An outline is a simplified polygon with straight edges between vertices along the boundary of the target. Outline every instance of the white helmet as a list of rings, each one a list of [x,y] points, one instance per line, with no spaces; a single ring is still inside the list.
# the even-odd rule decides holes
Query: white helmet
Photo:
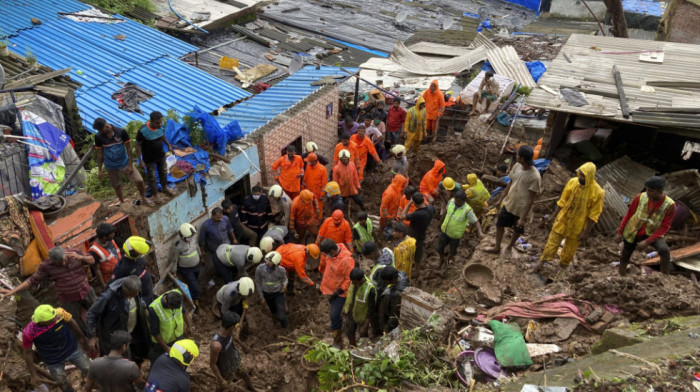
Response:
[[[396,145],[392,147],[391,150],[392,153],[400,158],[401,157],[406,153],[406,149],[405,146],[401,145]]]
[[[339,152],[339,158],[350,158],[350,152],[346,149],[344,149]]]
[[[317,144],[311,141],[306,143],[306,152],[309,153],[314,152],[319,149],[318,148]]]
[[[268,262],[272,263],[276,266],[278,266],[281,262],[282,258],[281,254],[275,251],[271,252],[270,252],[265,255],[265,261]]]
[[[274,245],[274,241],[275,242],[273,238],[269,236],[266,236],[261,239],[260,244],[260,248],[263,252],[267,253],[273,250]]]
[[[188,223],[182,223],[180,226],[179,231],[181,235],[183,238],[187,238],[195,235],[197,231],[195,227],[192,224]]]
[[[268,193],[270,195],[269,196],[277,198],[281,197],[283,193],[283,190],[281,186],[276,184],[272,186],[271,186]]]
[[[260,262],[263,256],[262,251],[257,247],[250,247],[247,252],[246,256],[246,260],[256,264]]]
[[[246,297],[254,293],[255,287],[254,283],[252,279],[248,277],[243,277],[237,282],[239,283],[238,288],[238,293],[241,295]]]

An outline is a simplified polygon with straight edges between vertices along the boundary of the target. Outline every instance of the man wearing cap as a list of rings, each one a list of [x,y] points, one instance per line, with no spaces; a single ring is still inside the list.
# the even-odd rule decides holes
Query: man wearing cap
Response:
[[[517,156],[517,162],[511,170],[510,174],[511,180],[503,193],[504,197],[502,206],[497,219],[496,228],[497,226],[495,243],[493,247],[484,248],[485,252],[498,254],[501,250],[501,244],[504,233],[506,227],[513,227],[514,233],[506,248],[509,252],[519,236],[524,233],[524,227],[526,219],[532,208],[536,196],[541,190],[541,177],[539,171],[532,165],[533,149],[528,146],[521,146],[518,151]]]
[[[332,180],[338,184],[340,188],[341,196],[345,199],[352,199],[360,208],[364,210],[364,204],[362,200],[359,196],[359,191],[361,187],[357,169],[354,163],[350,161],[351,155],[348,150],[342,150],[339,154],[339,161],[334,167],[332,173]]]
[[[141,297],[146,303],[150,303],[153,299],[153,282],[152,277],[147,268],[147,264],[144,256],[149,253],[153,244],[141,237],[133,236],[127,239],[123,246],[124,252],[120,260],[115,267],[113,273],[110,283],[122,278],[132,275],[139,277],[141,281]]]
[[[438,184],[437,197],[440,202],[440,216],[444,216],[446,207],[448,201],[453,198],[456,191],[461,190],[461,185],[452,178],[450,177],[446,177]]]
[[[331,216],[324,221],[319,230],[315,243],[318,245],[325,239],[330,238],[335,242],[344,244],[348,249],[352,250],[352,231],[350,225],[344,218],[343,212],[336,210]]]
[[[280,172],[275,177],[275,179],[279,184],[287,195],[292,199],[298,195],[301,189],[301,180],[304,175],[304,164],[302,158],[298,155],[296,155],[296,149],[294,145],[289,145],[286,149],[287,154],[279,158],[272,164],[271,169],[276,172]]]
[[[284,294],[287,288],[288,280],[286,270],[280,266],[282,258],[279,252],[274,251],[266,254],[264,258],[264,262],[257,267],[255,274],[255,282],[261,299],[265,301],[272,314],[279,322],[282,328],[286,328],[287,324],[285,295]]]
[[[307,236],[315,236],[317,231],[318,221],[321,214],[317,201],[313,193],[309,189],[305,189],[293,200],[292,205],[289,226],[289,230],[295,240],[305,244]]]
[[[314,281],[310,279],[306,273],[307,258],[318,259],[320,255],[319,247],[312,243],[305,246],[298,244],[286,244],[278,247],[276,251],[281,255],[281,261],[280,266],[286,270],[288,280],[287,293],[291,295],[295,295],[294,288],[294,281],[297,276],[301,282],[308,287],[314,285]]]
[[[467,183],[461,187],[465,192],[467,196],[467,202],[472,208],[476,216],[480,218],[487,207],[487,202],[490,198],[490,194],[489,192],[475,173],[471,173],[467,175]]]
[[[66,376],[65,364],[71,361],[86,377],[90,366],[90,360],[79,346],[76,337],[81,340],[85,340],[85,336],[70,313],[61,308],[54,308],[49,305],[40,305],[34,311],[31,321],[22,331],[22,339],[23,355],[27,369],[30,375],[31,384],[36,387],[42,384],[34,364],[34,354],[32,348],[34,346],[47,367],[52,378],[64,392],[75,391]]]
[[[199,307],[200,289],[198,280],[200,273],[200,264],[203,260],[198,247],[196,236],[196,230],[192,224],[186,222],[181,224],[178,233],[178,237],[171,251],[170,258],[172,262],[170,270],[174,273],[176,268],[184,282],[188,287],[195,306]]]
[[[269,228],[264,234],[261,240],[260,245],[261,250],[265,253],[269,252],[286,243],[290,241],[289,233],[289,229],[285,226],[277,225]]]
[[[460,241],[468,226],[472,224],[476,225],[480,237],[484,235],[478,220],[470,206],[466,202],[466,193],[461,189],[456,192],[455,197],[451,199],[448,203],[444,220],[441,226],[441,231],[438,238],[438,251],[441,261],[441,265],[445,260],[445,255],[444,251],[446,246],[449,245],[449,254],[448,261],[454,261]]]
[[[254,293],[255,287],[254,281],[248,277],[243,277],[237,281],[231,282],[221,287],[216,294],[216,302],[212,305],[222,314],[228,311],[233,311],[240,315],[248,308],[247,297]]]
[[[218,272],[224,283],[229,283],[237,278],[249,276],[245,266],[258,264],[262,259],[262,251],[257,247],[251,247],[247,245],[232,245],[222,244],[217,248],[214,260],[214,264]]]
[[[303,184],[305,189],[309,190],[314,196],[318,204],[320,212],[318,219],[322,219],[323,205],[323,190],[328,181],[328,174],[327,169],[323,166],[315,153],[309,153],[305,160],[307,164],[304,174]]]
[[[293,197],[287,194],[279,184],[273,184],[268,191],[268,195],[270,202],[272,211],[271,220],[276,224],[288,226],[290,216]]]
[[[81,254],[74,250],[67,250],[57,245],[49,251],[49,257],[41,263],[37,271],[26,280],[12,290],[0,288],[3,297],[8,297],[22,290],[34,287],[48,280],[53,281],[60,305],[73,316],[73,320],[78,324],[83,332],[87,333],[87,327],[82,318],[83,309],[87,310],[94,302],[96,298],[95,292],[89,284],[85,265],[93,265],[95,261],[92,256]]]
[[[337,143],[334,150],[333,163],[334,166],[338,164],[340,152],[346,149],[349,153],[349,160],[355,164],[355,167],[359,165],[358,157],[356,148],[357,148],[356,144],[352,141],[349,134],[342,134],[340,138],[341,142]]]
[[[663,274],[669,274],[671,267],[670,250],[664,238],[670,227],[676,212],[676,206],[674,201],[664,193],[666,182],[665,178],[659,176],[649,177],[645,183],[645,191],[637,195],[630,205],[626,214],[619,227],[614,241],[618,243],[623,240],[623,248],[621,254],[619,269],[620,275],[625,275],[630,258],[635,249],[645,252],[651,246],[658,251],[661,265],[660,269]]]
[[[179,290],[175,289],[169,291],[155,299],[148,307],[148,312],[151,343],[149,353],[149,358],[152,363],[162,354],[169,351],[170,347],[175,341],[183,338],[185,334],[191,335],[190,322],[189,315],[185,313],[183,303],[183,297]]]
[[[159,391],[168,392],[189,392],[191,383],[190,378],[187,372],[187,368],[199,355],[199,350],[197,344],[192,340],[188,339],[184,339],[175,342],[168,352],[159,356],[152,366],[147,381],[147,385],[143,392],[155,392]]]

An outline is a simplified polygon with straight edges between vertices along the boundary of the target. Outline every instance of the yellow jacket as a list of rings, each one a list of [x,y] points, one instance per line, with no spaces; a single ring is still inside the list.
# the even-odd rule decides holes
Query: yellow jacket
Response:
[[[577,177],[570,179],[566,185],[557,204],[561,209],[557,216],[553,226],[553,231],[567,237],[572,237],[577,236],[585,229],[587,218],[596,223],[603,209],[605,192],[595,181],[596,166],[591,162],[587,162],[580,167],[577,171],[583,173],[585,177],[585,185],[581,185]]]
[[[426,102],[422,96],[416,100],[416,105],[407,111],[404,126],[405,131],[410,134],[415,132],[424,133],[426,128],[427,118],[425,109],[419,110],[418,107],[420,104]]]

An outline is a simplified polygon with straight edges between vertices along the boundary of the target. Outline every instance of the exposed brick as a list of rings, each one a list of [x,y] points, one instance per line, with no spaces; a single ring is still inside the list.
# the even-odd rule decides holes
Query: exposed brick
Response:
[[[678,7],[678,8],[674,14],[670,24],[668,37],[667,41],[672,42],[695,44],[700,44],[700,20],[700,7],[688,1],[683,1]]]

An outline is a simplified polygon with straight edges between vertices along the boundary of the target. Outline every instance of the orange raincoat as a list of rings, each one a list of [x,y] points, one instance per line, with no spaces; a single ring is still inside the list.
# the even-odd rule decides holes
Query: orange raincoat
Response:
[[[360,184],[356,167],[351,161],[346,165],[340,162],[333,167],[332,176],[333,181],[337,182],[340,188],[341,196],[345,197],[357,195],[359,192]]]
[[[301,178],[300,174],[303,175],[304,171],[304,165],[303,160],[300,155],[295,155],[293,161],[289,160],[287,155],[284,155],[274,162],[271,167],[273,171],[277,171],[279,168],[279,175],[275,177],[279,181],[280,185],[287,194],[298,194],[301,189]]]
[[[380,210],[380,227],[383,228],[388,226],[391,220],[395,219],[400,205],[403,191],[408,183],[407,179],[403,175],[397,174],[394,177],[391,183],[382,194]]]
[[[304,179],[305,189],[307,189],[313,193],[318,203],[319,209],[321,212],[319,215],[319,220],[322,216],[323,206],[322,199],[323,193],[324,195],[323,189],[326,185],[328,181],[328,174],[325,166],[318,163],[315,165],[307,164],[304,174]]]
[[[340,225],[336,226],[333,217],[329,217],[324,221],[319,230],[316,242],[317,246],[324,238],[329,238],[338,244],[346,244],[350,250],[351,249],[352,243],[352,233],[351,228],[347,220],[343,219]]]
[[[439,89],[437,80],[433,80],[430,84],[436,86],[435,92],[431,92],[430,89],[425,90],[422,95],[425,101],[426,105],[426,120],[437,120],[438,117],[442,115],[444,110],[445,104],[444,95]]]
[[[349,145],[345,146],[342,142],[336,144],[333,157],[333,164],[336,165],[339,161],[339,154],[344,148],[350,152],[350,162],[357,164],[359,163],[358,159],[357,148],[356,144],[350,139]]]
[[[439,184],[443,180],[445,164],[441,160],[437,159],[435,160],[433,168],[425,174],[420,183],[419,191],[423,194],[426,199],[433,198],[437,195]]]
[[[305,202],[301,196],[296,196],[292,202],[289,223],[289,229],[294,230],[297,226],[302,227],[313,227],[318,224],[319,208],[316,199],[312,199],[311,202]]]
[[[322,255],[319,270],[323,275],[322,281],[320,287],[322,294],[327,295],[332,295],[338,288],[342,289],[341,297],[346,297],[348,289],[351,283],[350,277],[350,273],[355,266],[355,262],[352,256],[352,254],[344,244],[338,244],[340,251],[338,255],[334,257],[329,257]]]
[[[371,155],[376,162],[380,162],[379,158],[373,143],[369,137],[365,136],[360,140],[357,134],[356,134],[351,137],[350,142],[356,144],[357,160],[359,161],[359,165],[357,167],[358,171],[359,181],[362,182],[364,175],[364,170],[368,159],[368,155]]]
[[[290,243],[279,246],[276,250],[281,255],[282,259],[280,265],[288,272],[295,271],[300,280],[305,284],[310,285],[314,285],[314,283],[307,275],[305,271],[306,261],[306,247],[303,245]]]

